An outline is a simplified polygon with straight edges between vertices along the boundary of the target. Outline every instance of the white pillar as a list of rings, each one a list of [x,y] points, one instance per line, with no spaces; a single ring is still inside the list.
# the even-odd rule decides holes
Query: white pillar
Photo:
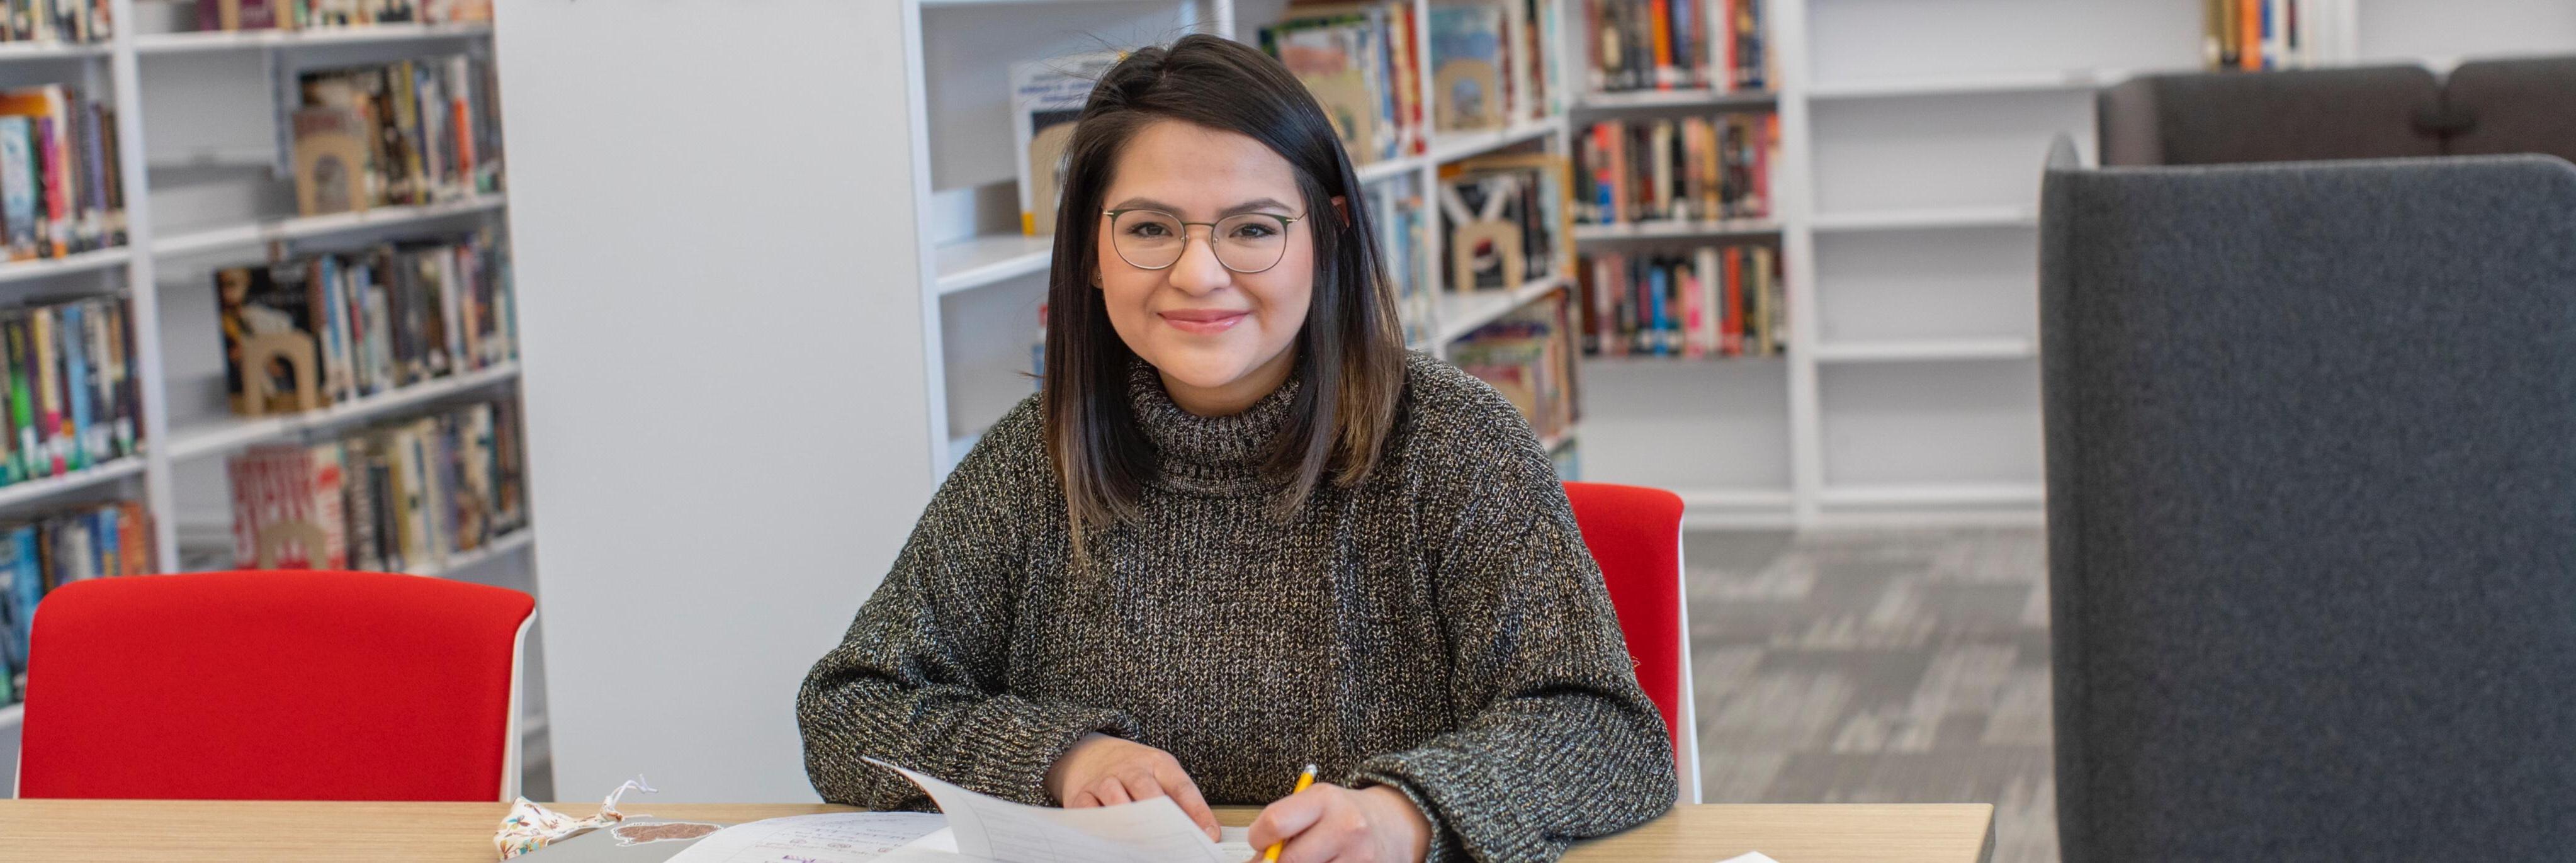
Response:
[[[639,772],[666,792],[643,801],[812,801],[792,710],[798,683],[880,579],[932,489],[924,347],[903,4],[841,0],[583,0],[503,0],[496,31],[523,344],[539,595],[552,755],[559,798],[592,801]]]

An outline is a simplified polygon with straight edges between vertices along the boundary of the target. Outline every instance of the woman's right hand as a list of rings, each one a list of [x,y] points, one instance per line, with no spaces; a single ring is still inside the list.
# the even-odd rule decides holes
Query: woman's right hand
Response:
[[[1121,804],[1158,797],[1168,797],[1215,841],[1220,835],[1217,820],[1193,782],[1174,757],[1158,748],[1094,732],[1077,741],[1049,770],[1044,779],[1044,790],[1068,809]]]

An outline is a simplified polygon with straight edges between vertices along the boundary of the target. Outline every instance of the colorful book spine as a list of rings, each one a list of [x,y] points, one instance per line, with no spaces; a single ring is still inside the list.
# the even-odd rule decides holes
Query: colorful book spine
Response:
[[[45,465],[44,476],[58,475],[67,472],[67,455],[64,439],[68,420],[64,413],[55,312],[49,308],[38,308],[31,315],[30,339],[34,354],[40,437]]]
[[[61,306],[60,330],[62,337],[61,359],[65,376],[64,393],[68,406],[62,431],[66,437],[66,465],[73,470],[86,469],[92,462],[89,448],[94,393],[91,388],[86,311],[80,303]]]

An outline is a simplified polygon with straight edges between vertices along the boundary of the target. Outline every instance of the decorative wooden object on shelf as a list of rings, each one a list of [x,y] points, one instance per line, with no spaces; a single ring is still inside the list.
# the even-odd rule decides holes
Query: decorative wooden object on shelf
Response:
[[[1436,103],[1439,113],[1438,130],[1446,132],[1502,129],[1506,126],[1499,73],[1493,65],[1480,60],[1450,59],[1440,66],[1434,85],[1440,97]]]
[[[279,398],[292,397],[291,411],[312,411],[321,407],[316,370],[316,348],[311,336],[299,333],[271,333],[248,337],[242,344],[242,396],[234,406],[236,412],[246,416],[263,416],[275,408],[274,401]],[[272,393],[269,369],[271,362],[285,360],[293,370],[295,386],[292,393]]]
[[[260,526],[256,540],[256,568],[266,570],[277,568],[285,546],[290,543],[305,550],[309,565],[318,568],[320,562],[313,559],[323,556],[323,549],[327,548],[327,534],[321,525],[305,520],[273,522]]]
[[[1525,282],[1525,260],[1520,226],[1505,220],[1482,220],[1462,224],[1453,231],[1450,239],[1453,264],[1451,291],[1463,293],[1475,291],[1475,275],[1479,244],[1492,242],[1492,254],[1499,255],[1503,274],[1503,291],[1509,291]]]

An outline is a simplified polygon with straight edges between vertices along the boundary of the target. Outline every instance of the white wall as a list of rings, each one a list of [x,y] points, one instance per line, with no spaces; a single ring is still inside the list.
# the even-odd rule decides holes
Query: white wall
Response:
[[[539,594],[558,797],[595,800],[627,776],[647,775],[669,801],[811,801],[792,711],[796,688],[808,666],[836,641],[928,499],[931,465],[907,112],[906,42],[900,3],[878,0],[502,0],[497,36],[523,325]]]

